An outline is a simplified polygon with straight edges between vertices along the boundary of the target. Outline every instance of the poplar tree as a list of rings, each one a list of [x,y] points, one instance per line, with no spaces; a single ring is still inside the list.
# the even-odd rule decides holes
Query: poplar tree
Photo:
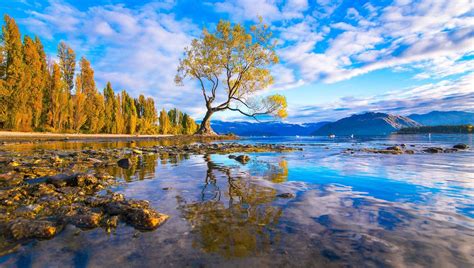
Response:
[[[7,109],[5,121],[3,123],[7,128],[18,129],[22,123],[23,117],[20,111],[25,108],[27,103],[27,91],[25,88],[25,80],[23,57],[23,50],[20,33],[17,25],[13,18],[5,14],[4,19],[4,24],[2,28],[2,35],[4,54],[6,55],[5,66],[5,74],[2,93],[2,97],[1,101]]]
[[[115,116],[116,108],[115,109],[116,100],[115,95],[110,82],[109,81],[104,89],[105,107],[104,117],[105,115],[105,122],[104,131],[107,133],[115,133],[114,128],[116,129],[116,114]]]
[[[163,109],[158,116],[154,100],[141,95],[134,100],[124,89],[120,94],[115,94],[109,81],[102,93],[98,92],[94,79],[94,72],[89,61],[84,56],[80,59],[79,64],[80,70],[75,77],[76,57],[74,50],[62,41],[58,47],[58,61],[47,62],[45,51],[39,37],[32,38],[25,36],[23,42],[18,28],[13,18],[5,14],[0,41],[0,128],[6,128],[14,130],[46,130],[60,132],[73,130],[77,132],[102,133],[126,133],[155,134],[159,132],[165,134],[183,134],[195,133],[196,125],[193,119],[175,108],[167,112]]]
[[[159,124],[160,134],[168,134],[170,130],[170,122],[168,116],[168,114],[165,109],[162,109],[159,116]]]
[[[189,115],[185,113],[183,116],[181,124],[182,124],[182,133],[180,134],[184,134],[188,135],[193,134],[197,131],[198,126],[195,122]]]
[[[64,42],[60,42],[58,46],[58,51],[59,65],[61,70],[61,74],[62,78],[65,82],[70,93],[74,86],[74,78],[76,62],[76,56],[74,50]]]
[[[39,119],[40,121],[37,127],[43,129],[46,123],[49,106],[49,102],[50,100],[49,96],[50,74],[48,70],[48,65],[43,45],[39,37],[35,36],[34,42],[36,47],[37,54],[38,53],[41,66],[42,96],[42,105],[41,114]],[[39,110],[35,112],[40,112]]]
[[[28,87],[29,96],[28,103],[29,109],[31,109],[32,119],[32,127],[36,129],[40,127],[42,110],[43,110],[43,98],[48,76],[44,73],[48,70],[44,70],[45,66],[44,65],[45,59],[42,59],[43,53],[39,50],[43,47],[36,43],[40,41],[36,37],[34,41],[29,36],[25,36],[24,41],[24,62],[28,68],[25,68],[25,73],[29,80]]]
[[[116,98],[115,99],[114,110],[115,120],[115,124],[113,128],[113,133],[120,134],[120,133],[124,133],[124,121],[123,108],[120,94],[117,94]]]
[[[85,58],[81,58],[80,65],[80,69],[79,73],[76,77],[75,95],[73,99],[74,115],[74,120],[73,129],[79,133],[81,128],[87,122],[87,117],[85,105],[86,99],[86,87],[90,85],[90,69],[89,71],[90,66],[88,62]],[[89,82],[84,83],[84,79]]]
[[[92,103],[91,104],[94,108],[94,109],[90,111],[92,112],[90,118],[90,129],[89,129],[91,133],[100,133],[102,130],[104,126],[105,122],[105,118],[104,111],[105,113],[104,97],[103,95],[97,92],[96,92],[92,99]]]
[[[64,113],[63,112],[64,92],[65,86],[64,82],[61,77],[61,73],[59,65],[57,63],[53,63],[52,70],[50,86],[50,91],[51,105],[50,109],[49,118],[50,125],[53,130],[62,130],[62,122]]]
[[[97,107],[97,92],[96,85],[94,79],[94,71],[91,66],[89,61],[83,56],[80,61],[80,67],[81,69],[78,75],[80,82],[80,90],[83,95],[84,93],[85,103],[88,104],[84,106],[85,120],[84,127],[91,132],[93,127],[96,131],[98,120],[96,110],[101,107]]]
[[[125,128],[126,133],[130,134],[134,134],[136,130],[137,124],[137,113],[134,100],[133,97],[132,99],[124,89],[122,92],[122,106],[125,124]]]

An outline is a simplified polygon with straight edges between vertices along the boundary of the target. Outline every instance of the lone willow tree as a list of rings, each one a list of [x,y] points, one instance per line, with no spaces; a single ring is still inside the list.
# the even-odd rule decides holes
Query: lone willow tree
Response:
[[[226,21],[220,21],[213,33],[203,30],[203,36],[199,39],[194,39],[189,47],[185,48],[184,58],[180,60],[175,82],[179,85],[183,85],[183,80],[187,77],[198,80],[207,110],[197,134],[208,135],[214,135],[210,122],[211,116],[216,112],[227,110],[238,112],[246,116],[256,118],[263,115],[270,115],[284,119],[287,115],[287,105],[285,97],[277,94],[265,97],[258,96],[257,92],[263,90],[273,83],[269,68],[273,64],[278,63],[278,58],[274,50],[275,44],[271,42],[271,33],[267,25],[262,24],[261,18],[260,23],[251,27],[248,31],[239,24],[232,25]]]

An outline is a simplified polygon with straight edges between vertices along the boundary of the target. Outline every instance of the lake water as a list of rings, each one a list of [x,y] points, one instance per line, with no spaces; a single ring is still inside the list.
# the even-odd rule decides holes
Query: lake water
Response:
[[[462,142],[474,147],[473,135],[409,135],[358,139],[340,138],[335,139],[304,137],[243,138],[240,143],[280,143],[303,148],[303,151],[284,153],[250,153],[251,161],[244,166],[225,155],[146,156],[139,166],[127,172],[115,170],[114,174],[124,182],[112,189],[128,197],[149,200],[154,208],[171,216],[165,224],[151,232],[139,232],[123,224],[112,235],[99,228],[85,231],[69,226],[53,239],[28,243],[12,254],[0,257],[0,266],[66,267],[130,266],[147,267],[217,266],[264,267],[270,266],[329,267],[351,266],[362,267],[474,267],[474,150],[443,154],[385,155],[364,153],[348,154],[341,153],[345,148],[383,148],[391,144],[405,143],[409,146],[450,146]],[[55,148],[79,149],[83,144],[67,143]],[[282,193],[293,193],[295,198],[277,197]],[[105,143],[95,146],[123,146],[118,144]]]

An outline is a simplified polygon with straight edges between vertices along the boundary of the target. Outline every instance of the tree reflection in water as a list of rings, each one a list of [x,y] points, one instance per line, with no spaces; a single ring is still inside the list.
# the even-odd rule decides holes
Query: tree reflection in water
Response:
[[[277,193],[275,189],[258,185],[247,178],[233,175],[230,168],[214,163],[209,155],[204,156],[207,166],[207,170],[199,201],[189,203],[181,197],[178,197],[179,208],[183,215],[189,222],[196,237],[193,246],[202,248],[206,253],[217,253],[227,258],[249,256],[268,251],[278,241],[279,237],[276,226],[282,213],[282,208],[272,205]],[[283,179],[285,171],[282,176],[280,168],[275,168],[274,171],[280,171],[279,180]],[[227,185],[226,189],[221,189],[220,185]],[[226,183],[218,182],[219,179],[224,179]]]

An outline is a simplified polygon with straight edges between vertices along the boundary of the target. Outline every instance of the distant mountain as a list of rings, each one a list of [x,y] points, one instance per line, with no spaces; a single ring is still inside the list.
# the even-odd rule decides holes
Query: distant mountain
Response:
[[[428,126],[451,125],[459,125],[474,124],[474,113],[458,111],[445,111],[447,112],[439,111],[433,111],[426,114],[414,114],[407,116],[411,119],[423,125]]]
[[[221,134],[232,133],[241,136],[291,136],[298,135],[302,136],[309,135],[329,122],[324,122],[301,124],[292,124],[280,122],[232,122],[216,121],[212,121],[211,126],[216,133]]]
[[[326,124],[314,132],[313,135],[328,135],[332,134],[339,135],[387,135],[405,127],[414,127],[421,126],[420,124],[407,117],[382,113],[366,112],[368,113],[354,115],[339,120],[335,122]]]

